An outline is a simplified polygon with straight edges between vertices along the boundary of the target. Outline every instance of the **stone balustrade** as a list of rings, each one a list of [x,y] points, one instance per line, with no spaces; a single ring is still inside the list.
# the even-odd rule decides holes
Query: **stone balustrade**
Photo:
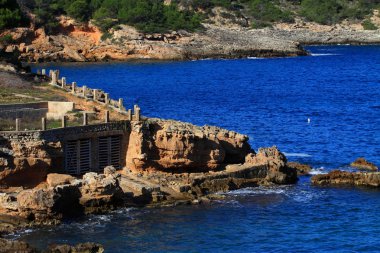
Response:
[[[131,110],[125,108],[124,103],[122,98],[115,100],[110,98],[108,93],[107,93],[102,90],[98,89],[92,89],[84,85],[79,87],[76,82],[70,83],[72,84],[67,84],[66,76],[60,78],[60,74],[59,70],[49,70],[49,76],[51,80],[50,85],[61,88],[67,92],[79,97],[102,104],[112,109],[128,116],[128,119],[140,121],[141,119],[141,109],[136,105],[134,106],[133,115]],[[42,69],[37,71],[37,73],[41,73],[41,75],[46,75],[46,69]]]

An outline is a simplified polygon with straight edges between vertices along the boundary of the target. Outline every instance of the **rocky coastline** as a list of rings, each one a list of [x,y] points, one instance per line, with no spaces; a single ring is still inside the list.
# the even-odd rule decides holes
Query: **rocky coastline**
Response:
[[[195,60],[212,58],[217,59],[223,58],[230,59],[253,57],[281,57],[304,56],[309,54],[302,45],[339,44],[380,44],[380,31],[368,31],[351,26],[345,25],[325,26],[299,22],[291,25],[287,24],[276,24],[273,28],[257,29],[249,29],[244,25],[234,24],[227,20],[203,24],[203,29],[192,33],[184,31],[175,31],[168,33],[147,34],[139,32],[135,28],[125,25],[120,25],[119,29],[110,31],[111,38],[102,39],[103,33],[93,23],[82,24],[66,17],[60,17],[61,33],[54,35],[47,35],[43,29],[27,28],[16,28],[2,32],[1,36],[11,35],[13,39],[12,43],[0,47],[6,53],[15,53],[21,62],[91,62],[114,61],[163,60]]]

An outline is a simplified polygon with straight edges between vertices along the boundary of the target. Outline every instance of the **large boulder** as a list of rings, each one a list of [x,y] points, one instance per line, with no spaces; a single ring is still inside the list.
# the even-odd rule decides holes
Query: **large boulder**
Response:
[[[55,187],[61,185],[69,184],[73,182],[76,178],[72,176],[64,174],[51,173],[47,175],[47,177],[46,181],[49,187]]]
[[[20,216],[27,218],[38,223],[58,223],[63,216],[73,216],[82,213],[82,208],[79,203],[79,199],[81,195],[79,188],[81,183],[74,183],[76,184],[58,186],[54,188],[51,187],[46,189],[34,189],[21,191],[17,196],[18,210]]]
[[[187,123],[169,120],[149,119],[144,122],[132,122],[126,163],[128,168],[135,171],[148,170],[157,170],[177,172],[185,172],[206,171],[217,168],[224,164],[237,163],[244,163],[244,158],[251,150],[249,145],[247,136],[230,131],[215,127],[206,126],[200,127]]]
[[[268,171],[266,176],[266,180],[273,183],[280,184],[290,184],[294,183],[298,180],[297,176],[297,172],[295,168],[289,167],[287,165],[287,160],[284,154],[280,152],[276,146],[269,148],[260,148],[257,154],[251,154],[247,155],[246,160],[246,164],[253,166],[266,166]]]
[[[80,203],[84,208],[85,213],[97,213],[104,212],[110,209],[116,208],[118,206],[122,204],[124,195],[119,183],[120,174],[116,173],[110,173],[114,170],[107,168],[105,170],[105,174],[98,174],[93,172],[87,173],[83,176],[83,183],[81,189],[81,194]]]

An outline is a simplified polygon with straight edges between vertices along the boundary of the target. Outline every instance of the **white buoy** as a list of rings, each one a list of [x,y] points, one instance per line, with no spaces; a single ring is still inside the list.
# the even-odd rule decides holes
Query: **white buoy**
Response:
[[[308,124],[310,124],[311,120],[309,117],[307,120]]]

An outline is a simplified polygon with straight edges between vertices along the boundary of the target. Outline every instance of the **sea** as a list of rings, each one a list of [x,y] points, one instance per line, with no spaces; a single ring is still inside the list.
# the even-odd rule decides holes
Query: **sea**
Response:
[[[114,99],[123,98],[128,109],[138,103],[144,116],[178,120],[200,125],[215,125],[248,135],[253,149],[276,145],[290,160],[309,164],[313,167],[312,174],[322,174],[334,169],[351,170],[349,164],[360,156],[380,166],[380,46],[340,46],[306,46],[311,56],[280,58],[254,58],[230,60],[214,59],[191,61],[157,62],[151,61],[129,62],[50,64],[32,66],[34,71],[41,68],[58,69],[68,82],[75,81],[79,85],[103,89]],[[93,215],[65,221],[59,226],[28,229],[18,232],[9,237],[26,241],[34,246],[42,248],[48,243],[76,243],[90,241],[102,243],[108,252],[380,252],[380,189],[344,187],[317,187],[310,184],[310,176],[302,176],[296,185],[286,186],[249,188],[223,193],[226,199],[200,205],[154,208],[132,208],[122,209],[103,215]]]

